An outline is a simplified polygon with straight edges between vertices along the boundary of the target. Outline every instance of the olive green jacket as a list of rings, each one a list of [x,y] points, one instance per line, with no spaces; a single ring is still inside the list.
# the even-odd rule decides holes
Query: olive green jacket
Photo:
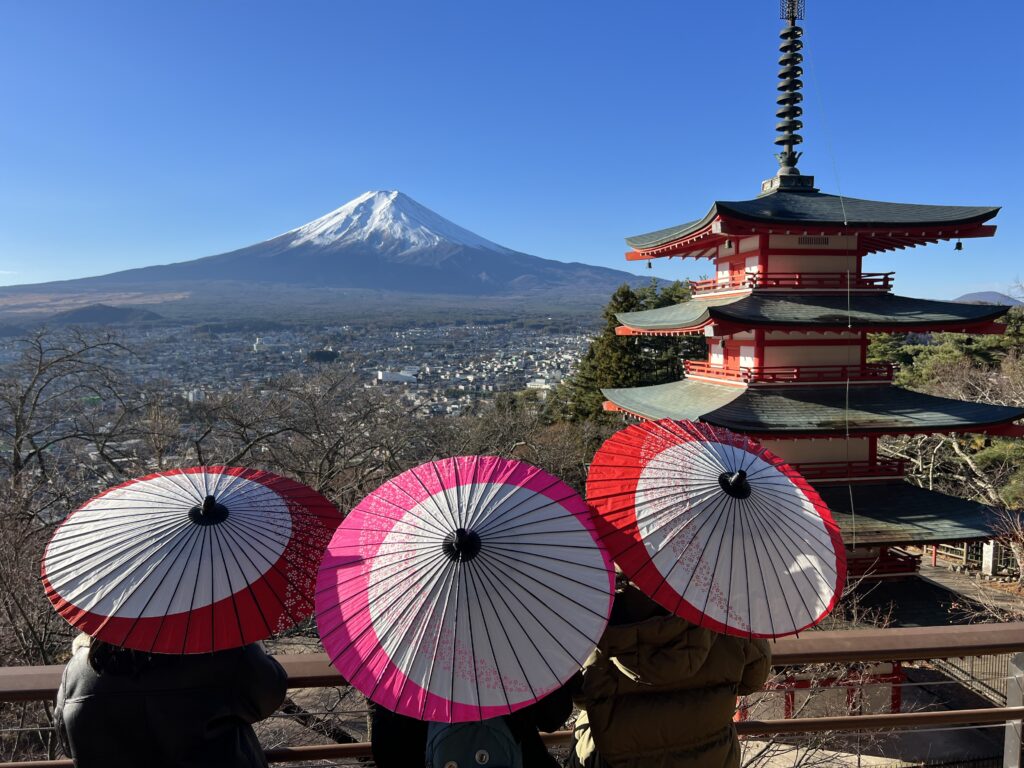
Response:
[[[666,613],[631,586],[617,595],[613,621],[584,667],[582,691],[577,700],[583,711],[575,726],[577,758],[583,766],[596,765],[595,749],[605,763],[616,768],[731,768],[739,765],[738,743],[732,722],[737,696],[752,693],[763,686],[771,669],[770,652],[767,642],[717,634]]]

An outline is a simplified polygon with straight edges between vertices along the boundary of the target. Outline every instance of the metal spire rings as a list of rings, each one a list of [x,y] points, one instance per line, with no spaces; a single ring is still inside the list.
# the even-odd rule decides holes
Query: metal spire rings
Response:
[[[762,182],[761,193],[766,195],[778,190],[815,192],[814,177],[801,174],[796,165],[802,154],[795,149],[803,140],[799,132],[803,128],[801,103],[803,99],[802,93],[803,57],[801,53],[803,29],[796,22],[804,17],[805,0],[780,0],[780,16],[789,23],[780,33],[779,79],[776,115],[779,121],[775,126],[779,134],[773,141],[781,150],[776,155],[780,166],[775,176]]]
[[[802,153],[795,151],[795,147],[802,142],[802,136],[797,132],[804,126],[800,119],[802,112],[800,105],[803,99],[801,91],[803,84],[800,78],[803,74],[801,53],[803,29],[796,24],[796,19],[802,16],[803,1],[798,3],[791,0],[783,0],[783,9],[790,23],[780,32],[781,43],[779,47],[781,54],[778,62],[781,68],[778,73],[779,81],[777,88],[780,94],[777,98],[778,109],[776,115],[779,119],[776,128],[780,135],[775,138],[774,143],[783,149],[776,156],[780,164],[779,175],[800,175],[796,165]]]

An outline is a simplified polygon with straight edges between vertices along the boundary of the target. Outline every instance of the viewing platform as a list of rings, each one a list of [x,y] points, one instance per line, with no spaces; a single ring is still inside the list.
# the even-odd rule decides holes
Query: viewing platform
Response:
[[[821,272],[741,272],[724,274],[714,278],[692,281],[689,284],[694,296],[753,290],[799,290],[819,292],[888,292],[892,290],[894,272],[875,273]]]
[[[684,360],[684,366],[687,378],[712,380],[717,382],[750,385],[823,384],[891,383],[896,367],[887,363],[870,363],[851,365],[744,366],[739,367],[716,366],[706,361]]]
[[[779,639],[772,644],[773,664],[779,675],[760,693],[742,700],[736,728],[742,740],[761,744],[772,739],[799,746],[799,734],[829,733],[826,743],[808,747],[820,757],[830,754],[834,765],[861,764],[861,759],[903,760],[905,764],[943,763],[931,754],[931,747],[941,744],[943,756],[961,757],[978,754],[980,737],[997,753],[1002,742],[1003,766],[1019,766],[1020,720],[1024,715],[1021,663],[1024,659],[1024,624],[1009,624],[816,631]],[[354,702],[335,713],[321,702],[318,713],[305,711],[299,703],[323,688],[349,689],[322,652],[278,656],[288,674],[289,702],[276,717],[285,718],[296,725],[265,751],[271,763],[307,763],[314,760],[329,760],[336,764],[365,764],[371,755],[368,742],[336,743],[307,726],[343,716],[352,725],[365,716],[365,706],[352,710]],[[44,702],[53,700],[64,667],[0,667],[0,702]],[[939,691],[955,686],[966,693],[951,704],[951,697],[933,700],[906,672],[906,665],[915,661]],[[71,759],[28,759],[15,753],[12,762],[0,763],[0,768],[72,768]],[[865,741],[869,750],[851,748],[844,734],[873,734],[879,738]],[[548,745],[567,745],[572,731],[564,730],[543,736]],[[836,665],[850,665],[850,673],[837,676]],[[792,705],[814,694],[811,704]],[[991,728],[970,730],[967,725]]]

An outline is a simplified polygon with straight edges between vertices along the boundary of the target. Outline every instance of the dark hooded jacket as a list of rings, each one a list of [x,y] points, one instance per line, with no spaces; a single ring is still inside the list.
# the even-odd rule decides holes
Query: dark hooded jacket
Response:
[[[753,693],[763,686],[771,669],[770,652],[767,642],[717,634],[670,615],[631,585],[617,594],[610,626],[584,668],[583,685],[577,702],[583,710],[575,726],[575,764],[589,768],[603,764],[617,768],[734,768],[739,765],[738,741],[732,721],[738,696]]]
[[[282,667],[256,644],[210,654],[156,657],[134,669],[97,673],[88,661],[88,647],[78,647],[66,667],[57,698],[55,717],[60,740],[78,768],[250,768],[268,765],[251,725],[273,713],[285,698],[287,676]]]
[[[558,768],[558,763],[549,753],[538,731],[553,732],[562,727],[572,712],[572,690],[576,683],[575,679],[542,699],[507,716],[506,720],[513,735],[522,748],[523,768]],[[418,768],[424,764],[429,723],[394,713],[379,705],[371,703],[371,742],[374,765],[378,768]]]

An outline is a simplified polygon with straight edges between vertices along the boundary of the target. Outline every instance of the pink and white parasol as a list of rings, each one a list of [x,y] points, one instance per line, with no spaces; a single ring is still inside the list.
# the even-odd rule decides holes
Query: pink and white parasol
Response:
[[[237,647],[266,638],[310,616],[316,570],[323,551],[342,517],[333,504],[310,488],[272,473],[237,467],[208,466],[157,473],[121,484],[95,497],[66,518],[47,545],[42,564],[42,579],[47,595],[59,613],[76,628],[115,645],[156,653],[202,653]]]
[[[562,481],[526,463],[493,457],[468,456],[427,463],[397,476],[367,496],[348,516],[335,533],[323,561],[317,585],[316,612],[320,636],[333,664],[352,685],[388,709],[423,720],[450,722],[478,720],[510,713],[549,694],[572,676],[595,647],[609,616],[613,583],[610,560],[597,541],[590,510],[582,499]]]
[[[668,610],[695,623],[726,634],[757,637],[775,637],[796,633],[821,621],[839,600],[845,579],[845,552],[839,530],[817,492],[791,467],[750,438],[705,424],[665,419],[630,426],[609,438],[596,453],[588,475],[587,499],[599,513],[596,525],[614,560],[635,585]]]

